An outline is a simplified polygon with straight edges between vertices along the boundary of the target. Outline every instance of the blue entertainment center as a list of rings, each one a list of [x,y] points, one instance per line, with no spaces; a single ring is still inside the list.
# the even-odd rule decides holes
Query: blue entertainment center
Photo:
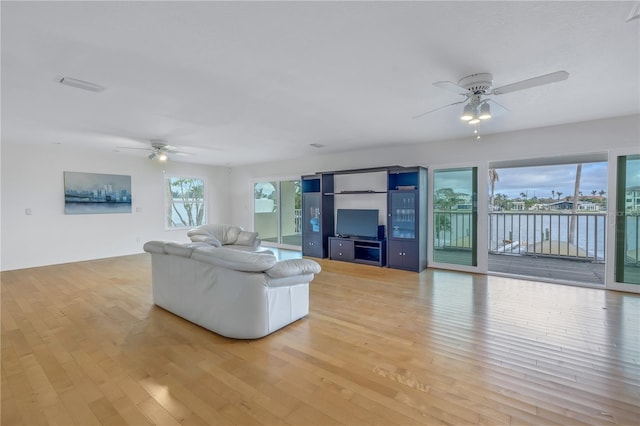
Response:
[[[389,166],[374,168],[325,172],[302,176],[303,238],[303,255],[307,256],[382,266],[419,272],[426,268],[427,231],[426,206],[427,170],[422,167]],[[384,173],[384,188],[371,189],[366,187],[362,189],[335,190],[335,180],[346,175],[378,178]],[[348,197],[357,205],[367,198],[383,199],[381,208],[337,208],[337,198],[343,200]]]

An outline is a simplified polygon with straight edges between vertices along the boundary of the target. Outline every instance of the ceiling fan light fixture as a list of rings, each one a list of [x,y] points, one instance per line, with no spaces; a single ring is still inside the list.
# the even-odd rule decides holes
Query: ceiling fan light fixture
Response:
[[[467,122],[472,125],[476,124],[480,122],[480,119],[477,117],[475,116],[470,120]]]
[[[154,151],[152,154],[151,152],[148,156],[149,159],[152,160],[156,157],[156,153]]]
[[[490,110],[490,105],[486,102],[481,105],[480,109],[480,113],[478,117],[481,120],[486,120],[492,117]]]
[[[168,156],[164,153],[160,153],[158,156],[158,160],[162,162],[164,162],[168,160]]]
[[[472,105],[471,104],[467,104],[464,108],[463,113],[460,118],[461,120],[465,121],[469,121],[473,119],[475,115],[475,111]]]

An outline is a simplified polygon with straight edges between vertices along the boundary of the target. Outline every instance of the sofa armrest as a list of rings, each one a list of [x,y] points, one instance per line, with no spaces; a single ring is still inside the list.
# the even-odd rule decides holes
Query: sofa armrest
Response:
[[[254,247],[260,246],[261,241],[258,237],[258,232],[240,231],[237,240],[232,244]]]
[[[274,278],[278,278],[297,275],[316,274],[321,272],[321,268],[318,263],[309,259],[289,259],[280,261],[273,267],[265,271],[267,275]]]
[[[143,250],[148,253],[165,254],[164,248],[166,241],[153,240],[146,242],[143,246]]]

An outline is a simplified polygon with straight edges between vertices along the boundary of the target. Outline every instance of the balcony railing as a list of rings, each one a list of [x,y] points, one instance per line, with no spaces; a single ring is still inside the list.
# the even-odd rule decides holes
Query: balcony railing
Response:
[[[606,237],[606,213],[576,213],[554,212],[491,212],[489,216],[489,253],[523,253],[539,255],[557,256],[595,261],[604,261],[605,257]]]
[[[605,259],[606,223],[606,213],[534,212],[491,212],[488,218],[488,249],[490,253],[505,254],[527,254],[577,259],[601,262]],[[475,222],[473,212],[437,211],[433,213],[435,218],[434,249],[471,249],[471,231]],[[573,234],[570,240],[572,227]]]
[[[294,233],[299,234],[302,232],[302,209],[294,209]]]

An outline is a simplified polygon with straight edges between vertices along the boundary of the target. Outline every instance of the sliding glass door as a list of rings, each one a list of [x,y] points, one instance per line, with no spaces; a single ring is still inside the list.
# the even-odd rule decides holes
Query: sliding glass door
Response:
[[[478,196],[477,167],[466,167],[468,168],[447,169],[435,170],[433,176],[433,190],[432,194],[433,216],[432,231],[433,259],[434,263],[452,264],[476,267],[478,263],[477,255],[478,239],[478,217],[477,204]]]
[[[301,203],[301,190],[300,179],[295,180],[280,181],[280,204],[281,206],[279,220],[280,218],[280,243],[287,246],[301,246],[302,242],[301,223],[302,216]]]
[[[261,240],[268,244],[296,248],[301,247],[301,195],[299,178],[290,180],[269,180],[254,182],[253,188],[254,192],[254,228],[259,234]]]
[[[615,265],[612,278],[609,287],[628,291],[640,292],[640,164],[640,154],[632,154],[630,155],[619,155],[614,160],[616,165],[615,178],[616,185],[615,210],[615,235],[614,239],[615,249]]]

